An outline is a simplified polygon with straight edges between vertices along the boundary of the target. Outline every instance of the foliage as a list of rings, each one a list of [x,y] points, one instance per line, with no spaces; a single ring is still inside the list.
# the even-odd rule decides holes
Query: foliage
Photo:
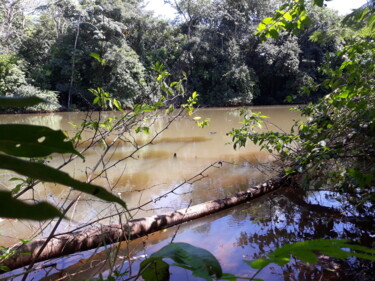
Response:
[[[324,56],[325,51],[336,52],[340,47],[336,39],[340,32],[332,33],[324,44],[313,43],[308,39],[318,27],[337,25],[337,16],[324,9],[313,8],[304,1],[289,1],[271,18],[274,8],[280,6],[280,0],[202,1],[188,0],[168,1],[176,8],[178,15],[175,21],[169,22],[158,19],[142,9],[142,1],[109,1],[105,0],[76,2],[71,0],[57,1],[48,0],[34,10],[32,21],[26,21],[17,43],[10,53],[22,58],[26,63],[22,66],[23,76],[29,83],[43,90],[53,91],[43,93],[54,99],[59,98],[59,104],[89,109],[92,105],[91,95],[86,89],[99,87],[127,106],[137,103],[157,100],[156,86],[148,69],[158,62],[168,66],[176,81],[184,72],[189,79],[185,81],[185,87],[190,91],[197,90],[200,94],[199,104],[207,106],[229,106],[257,104],[281,104],[290,92],[295,92],[317,76],[317,68],[325,61]],[[263,17],[276,23],[259,24],[264,28],[260,33],[274,34],[278,30],[274,41],[262,42],[254,33],[259,22]],[[292,28],[306,26],[312,20],[312,24],[303,32],[291,34]],[[95,64],[90,55],[98,54],[106,63]],[[178,106],[187,100],[176,99],[172,102]],[[17,16],[11,26],[22,24]],[[29,88],[22,90],[28,94],[38,90]],[[22,0],[19,12],[26,8]],[[56,110],[51,106],[42,110]],[[292,102],[306,102],[302,99]]]
[[[352,192],[356,190],[366,198],[373,200],[372,191],[375,181],[373,175],[375,168],[375,151],[374,118],[375,114],[374,91],[375,64],[374,43],[372,38],[356,36],[354,41],[349,37],[344,48],[335,54],[331,54],[321,71],[325,78],[322,82],[316,81],[309,87],[304,88],[302,94],[308,96],[318,88],[329,93],[316,102],[299,107],[301,114],[306,117],[306,121],[296,122],[290,134],[277,132],[255,133],[254,124],[245,116],[244,126],[240,129],[235,129],[230,132],[234,142],[235,147],[245,145],[247,139],[261,145],[262,149],[278,153],[288,174],[295,173],[300,173],[300,184],[305,187],[330,187]],[[259,118],[254,122],[261,122]]]
[[[0,124],[0,150],[10,155],[20,157],[44,157],[54,153],[70,153],[75,154],[83,158],[83,156],[74,149],[72,143],[64,140],[68,137],[61,131],[56,131],[47,127],[41,126],[17,124]]]
[[[172,259],[175,263],[173,265],[190,270],[194,276],[202,278],[206,280],[211,280],[222,277],[222,270],[220,265],[216,258],[209,252],[201,248],[198,248],[186,243],[171,243],[154,253],[147,259],[142,262],[140,268],[140,273],[145,281],[157,280],[160,281],[165,280],[169,280],[169,264],[162,260],[165,259]]]
[[[0,4],[0,52],[3,54],[10,54],[14,52],[20,45],[25,34],[26,28],[26,22],[28,22],[27,14],[27,10],[35,6],[31,3],[27,3],[25,5],[24,1],[16,0],[11,0],[7,1],[1,1]]]
[[[374,123],[375,112],[374,95],[375,70],[374,43],[370,36],[361,36],[358,32],[354,39],[346,38],[346,43],[342,50],[330,55],[321,71],[325,78],[321,81],[317,80],[309,87],[303,87],[303,94],[308,96],[318,88],[329,93],[315,103],[309,103],[298,108],[307,121],[296,121],[290,133],[278,132],[257,132],[266,117],[256,113],[241,111],[244,118],[241,129],[234,129],[228,133],[232,138],[235,148],[244,146],[248,140],[271,152],[276,152],[282,161],[285,174],[289,175],[302,186],[307,188],[316,187],[332,188],[353,194],[358,206],[374,200],[373,191],[375,180],[373,176],[375,170]],[[351,244],[341,240],[315,240],[299,242],[279,248],[265,258],[248,263],[254,268],[260,270],[272,262],[282,266],[289,262],[291,254],[304,262],[313,263],[317,262],[316,251],[335,258],[343,259],[351,255],[365,259],[374,260],[374,250]],[[258,29],[262,39],[269,37],[278,38],[283,30],[294,31],[302,26],[299,22],[305,15],[304,1],[295,1],[279,9],[289,8],[289,11],[277,11],[273,18],[264,19]],[[353,14],[360,14],[368,16],[368,8],[358,10]],[[313,3],[321,6],[324,1],[316,1]],[[366,24],[361,24],[372,28],[371,20]],[[287,15],[290,11],[295,12],[294,16]],[[351,248],[351,252],[341,250]]]
[[[21,107],[33,106],[45,101],[40,98],[35,96],[33,96],[31,97],[13,98],[1,97],[0,102],[1,102],[0,105],[2,107]]]
[[[259,93],[265,97],[269,88],[263,87],[272,79],[274,85],[282,87],[283,93],[270,92],[274,101],[280,102],[286,92],[298,89],[301,83],[316,77],[316,68],[323,63],[322,75],[327,76],[323,82],[316,80],[312,88],[303,88],[307,96],[318,90],[330,93],[314,104],[310,103],[299,108],[308,121],[295,124],[292,134],[270,132],[258,134],[254,128],[262,128],[264,116],[259,113],[246,113],[242,128],[230,131],[235,147],[243,146],[250,140],[271,152],[279,152],[287,174],[300,174],[301,185],[330,186],[347,190],[365,192],[365,199],[373,197],[375,141],[374,130],[374,42],[361,35],[359,41],[349,41],[341,51],[336,37],[314,33],[316,25],[304,32],[297,31],[312,23],[305,1],[290,1],[279,8],[273,16],[265,18],[258,26],[258,33],[262,40],[272,36],[272,41],[262,43],[252,33],[256,22],[265,15],[270,16],[270,8],[278,1],[267,1],[267,6],[256,1],[227,1],[174,1],[182,20],[173,26],[141,16],[138,2],[104,1],[83,1],[78,4],[68,1],[48,4],[19,49],[12,49],[15,55],[1,55],[0,60],[0,94],[8,96],[39,96],[57,102],[56,89],[62,92],[60,103],[74,95],[76,105],[92,100],[100,109],[115,108],[122,110],[122,103],[133,107],[132,113],[125,113],[122,119],[131,122],[141,116],[141,121],[132,123],[136,133],[149,133],[149,127],[143,123],[143,115],[163,108],[169,116],[179,103],[191,116],[199,100],[196,91],[189,97],[185,95],[186,89],[198,89],[201,94],[201,102],[206,105],[226,105],[249,104]],[[42,127],[2,125],[0,148],[5,154],[0,155],[0,168],[12,170],[27,177],[19,188],[38,180],[60,183],[110,202],[116,202],[126,208],[124,202],[101,187],[76,181],[67,174],[45,165],[40,157],[45,157],[53,153],[72,153],[80,156],[62,134]],[[215,277],[234,281],[236,276],[222,273],[217,260],[206,251],[184,243],[175,243],[167,246],[142,263],[140,273],[145,280],[151,280],[156,276],[162,280],[169,280],[169,264],[162,260],[170,257],[178,266],[191,270],[194,275],[210,280]],[[316,262],[315,250],[339,258],[351,256],[373,259],[373,251],[338,240],[301,241],[278,249],[265,258],[251,263],[254,268],[260,269],[273,262],[284,266],[292,255],[306,262]],[[47,202],[29,205],[12,197],[11,192],[1,192],[0,199],[10,201],[0,208],[0,216],[41,219],[65,215]],[[175,74],[188,73],[179,81],[169,83],[170,73],[160,64],[155,64],[154,69],[159,75],[156,82],[149,81],[144,65],[153,65],[159,58],[171,65]],[[97,132],[101,127],[111,133],[120,121],[110,118],[103,121],[95,120],[85,123],[74,139],[78,141],[84,128],[89,128]],[[372,31],[374,19],[371,9],[364,9],[356,18],[369,20],[368,29]],[[323,25],[332,26],[336,19],[332,14],[321,12]],[[318,55],[307,39],[312,36],[319,51]],[[199,126],[207,126],[209,119],[199,122],[200,117],[193,117]],[[342,248],[363,251],[368,254],[343,252]],[[44,91],[32,86],[31,82],[55,91]],[[17,137],[20,132],[32,132],[25,138]],[[325,50],[337,54],[323,58]],[[316,0],[311,3],[321,7],[324,1]],[[44,34],[45,40],[36,39],[36,34]],[[20,207],[15,211],[6,207],[10,205]],[[28,162],[17,157],[31,157]],[[20,54],[29,64],[19,59]],[[142,101],[155,101],[149,105]],[[115,99],[108,93],[113,92]]]
[[[19,59],[18,59],[13,55],[9,55],[1,54],[0,57],[0,96],[4,96],[11,92],[18,87],[27,83],[26,80],[25,75],[22,69],[22,64]]]
[[[14,90],[12,97],[37,97],[49,102],[47,102],[41,103],[31,107],[26,107],[25,110],[30,111],[56,111],[60,109],[61,107],[59,104],[58,96],[59,96],[57,92],[53,91],[45,90],[43,90],[32,85],[21,85],[21,86]]]
[[[290,262],[292,257],[309,264],[317,264],[318,258],[321,254],[334,258],[344,260],[350,257],[355,257],[368,260],[375,260],[375,250],[365,247],[353,244],[349,244],[347,240],[327,239],[312,240],[302,241],[290,244],[286,244],[267,254],[267,257],[251,261],[243,261],[258,271],[251,277],[242,277],[227,273],[223,273],[220,264],[213,255],[204,249],[198,248],[186,243],[171,243],[154,253],[148,258],[141,263],[138,275],[141,275],[144,280],[169,280],[169,264],[162,259],[170,259],[174,261],[174,265],[191,271],[193,275],[208,280],[218,279],[219,280],[263,280],[255,278],[260,271],[266,268],[269,264],[274,263],[280,266],[284,266]]]
[[[287,1],[276,10],[272,17],[264,18],[258,26],[257,30],[259,31],[257,33],[264,42],[268,38],[278,39],[281,31],[285,30],[290,31],[297,35],[299,30],[303,29],[312,22],[306,11],[307,1],[303,0],[299,0],[295,1]],[[311,3],[320,7],[323,7],[324,0],[315,0]]]
[[[22,175],[35,179],[38,179],[45,182],[52,182],[61,184],[67,186],[71,187],[71,188],[94,196],[105,201],[111,202],[115,202],[126,208],[126,203],[116,196],[109,192],[104,188],[99,186],[81,182],[76,180],[72,178],[66,173],[50,167],[46,165],[40,163],[27,161],[14,157],[6,155],[0,155],[0,168],[10,170]],[[56,143],[58,150],[61,143]],[[43,155],[46,152],[42,152]],[[0,214],[2,217],[2,211]]]
[[[50,91],[42,90],[34,86],[29,84],[26,77],[26,73],[24,72],[25,64],[22,60],[13,55],[0,55],[0,96],[15,97],[37,97],[50,101],[47,103],[41,103],[25,108],[31,111],[42,110],[53,111],[59,109],[57,94],[56,92]]]
[[[50,167],[36,161],[25,161],[18,157],[34,158],[47,156],[53,153],[72,153],[82,157],[82,155],[75,150],[71,142],[66,140],[66,135],[61,131],[55,131],[47,127],[28,125],[12,125],[2,124],[0,127],[1,134],[0,141],[0,149],[4,154],[0,155],[0,169],[5,169],[14,171],[21,175],[37,180],[59,183],[80,191],[93,195],[101,199],[111,202],[116,202],[126,208],[126,204],[120,199],[101,187],[85,183],[80,182],[72,178],[66,173]],[[12,198],[11,193],[6,191],[2,193],[2,200],[7,198],[7,204],[0,205],[0,217],[22,218],[26,218],[38,220],[43,220],[61,215],[60,211],[48,203],[44,202],[33,205],[28,205],[17,199]],[[22,105],[26,103],[22,99],[17,101]],[[8,203],[18,208],[9,208]],[[0,101],[3,100],[7,101],[8,99],[0,98]],[[31,103],[36,103],[32,99]]]
[[[255,269],[262,269],[271,263],[275,263],[280,266],[283,266],[290,262],[292,256],[302,261],[310,264],[314,264],[318,262],[317,255],[322,254],[339,259],[345,259],[352,256],[371,260],[375,260],[375,250],[366,247],[350,244],[345,240],[337,240],[320,239],[316,240],[310,240],[298,242],[291,244],[286,244],[272,252],[267,254],[268,258],[263,258],[253,261],[248,262],[249,265]],[[345,249],[349,249],[351,251],[343,250]]]
[[[331,186],[346,190],[356,188],[371,190],[370,186],[374,186],[374,179],[371,175],[374,171],[375,140],[373,132],[375,128],[373,123],[375,111],[374,96],[374,45],[372,41],[360,40],[345,47],[342,52],[337,53],[337,57],[343,61],[339,68],[333,69],[327,65],[322,71],[328,78],[320,85],[331,92],[318,102],[299,107],[302,114],[308,120],[303,122],[296,122],[294,130],[298,130],[298,134],[290,134],[271,132],[256,134],[253,126],[248,126],[249,120],[245,118],[245,126],[238,130],[233,130],[230,134],[233,138],[235,146],[244,146],[247,138],[265,149],[278,152],[288,168],[288,172],[300,172],[303,176],[303,182],[311,186]]]
[[[51,219],[57,217],[63,217],[63,214],[57,209],[50,204],[45,202],[43,202],[31,205],[23,202],[12,197],[12,192],[4,191],[0,191],[0,197],[1,205],[0,213],[1,217],[12,218],[26,219],[37,220],[44,220]]]

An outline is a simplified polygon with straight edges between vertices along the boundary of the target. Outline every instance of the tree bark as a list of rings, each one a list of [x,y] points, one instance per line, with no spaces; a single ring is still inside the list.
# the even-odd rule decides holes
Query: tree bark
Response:
[[[83,251],[118,242],[138,238],[157,231],[198,218],[241,204],[272,191],[277,189],[282,186],[287,184],[287,176],[280,176],[264,183],[250,188],[246,191],[238,193],[234,196],[210,201],[161,215],[156,215],[149,217],[132,220],[126,223],[92,227],[75,233],[57,235],[49,241],[39,256],[37,254],[39,250],[47,240],[46,238],[35,240],[27,244],[18,243],[9,248],[17,253],[0,263],[6,266],[11,270],[38,262],[71,254],[76,252]],[[28,255],[24,255],[25,252],[32,253]]]

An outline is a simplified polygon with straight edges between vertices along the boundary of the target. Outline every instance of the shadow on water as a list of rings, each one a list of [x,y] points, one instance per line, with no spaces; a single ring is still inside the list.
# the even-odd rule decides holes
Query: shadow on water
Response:
[[[104,277],[109,275],[110,269],[124,273],[128,277],[137,273],[140,261],[147,255],[151,254],[170,242],[175,235],[174,242],[186,242],[207,249],[217,257],[221,264],[224,272],[229,272],[241,277],[251,277],[256,272],[246,264],[243,260],[251,260],[263,257],[271,251],[288,243],[314,239],[348,239],[364,246],[371,247],[374,242],[373,217],[374,213],[373,206],[368,205],[360,208],[351,205],[347,198],[337,193],[322,191],[307,192],[290,188],[286,188],[274,192],[240,206],[175,227],[170,228],[133,241],[128,243],[124,242],[115,246],[92,251],[85,252],[47,262],[54,265],[47,274],[45,269],[34,272],[29,276],[39,280],[81,280],[94,277],[101,273]],[[320,256],[318,265],[310,265],[303,263],[297,259],[291,259],[290,263],[282,267],[272,264],[260,272],[257,278],[268,280],[373,280],[372,275],[374,264],[368,261],[352,258],[342,261]],[[198,280],[188,272],[179,268],[171,267],[171,280]]]

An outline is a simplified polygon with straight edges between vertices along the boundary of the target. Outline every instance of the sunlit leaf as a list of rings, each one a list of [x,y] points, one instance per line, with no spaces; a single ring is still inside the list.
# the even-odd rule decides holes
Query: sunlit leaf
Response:
[[[167,113],[168,115],[172,113],[175,109],[174,105],[172,104],[171,104],[166,111],[166,115]]]
[[[83,157],[80,153],[75,150],[71,142],[65,141],[67,137],[60,129],[56,131],[44,126],[13,124],[4,124],[0,126],[0,151],[1,151],[14,156],[25,157],[42,157],[47,156],[53,153],[70,153]]]
[[[102,187],[78,181],[72,178],[66,173],[50,167],[39,163],[35,163],[19,159],[11,156],[5,155],[0,155],[0,169],[12,170],[17,173],[31,178],[38,179],[45,182],[52,182],[57,183],[68,186],[74,189],[94,196],[101,199],[109,202],[113,202],[117,203],[126,208],[125,202]]]
[[[291,21],[293,20],[291,19],[293,19],[291,14],[288,12],[286,12],[283,16],[286,20]]]
[[[273,23],[274,21],[272,17],[270,17],[263,19],[262,22],[265,26],[266,25]]]
[[[95,59],[103,66],[105,64],[106,60],[102,58],[101,57],[98,53],[93,52],[89,54],[89,55]]]
[[[51,219],[57,217],[61,217],[62,213],[57,209],[49,203],[45,202],[38,203],[33,205],[25,203],[23,201],[16,199],[11,196],[12,193],[7,191],[0,191],[0,217],[11,218],[25,219],[36,220],[44,220]]]
[[[89,55],[94,58],[98,61],[100,62],[101,58],[99,54],[94,52],[90,53]]]
[[[267,25],[266,25],[262,22],[258,25],[257,30],[260,32],[266,29],[267,27]]]
[[[118,110],[123,111],[124,111],[122,107],[120,102],[116,99],[113,99],[113,103]]]

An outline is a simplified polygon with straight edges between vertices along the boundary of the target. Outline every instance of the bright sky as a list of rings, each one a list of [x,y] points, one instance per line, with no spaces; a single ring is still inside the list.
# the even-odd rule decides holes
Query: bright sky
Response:
[[[154,11],[155,15],[158,16],[169,19],[173,19],[175,15],[174,16],[175,11],[170,5],[166,4],[164,4],[164,0],[148,0],[144,1],[147,3],[148,1],[148,5],[146,7],[147,10],[151,10]]]
[[[329,8],[333,9],[338,11],[340,15],[345,15],[351,12],[352,10],[360,7],[368,1],[366,0],[333,0],[331,1],[325,2]]]
[[[338,10],[338,11],[340,15],[344,15],[350,13],[352,9],[358,8],[367,2],[367,0],[334,0],[330,1],[325,1],[325,2],[329,8],[333,9]],[[148,4],[146,9],[149,10],[153,10],[155,14],[155,15],[169,19],[175,18],[174,17],[175,10],[174,10],[170,5],[164,4],[164,0],[148,0],[149,4]]]

